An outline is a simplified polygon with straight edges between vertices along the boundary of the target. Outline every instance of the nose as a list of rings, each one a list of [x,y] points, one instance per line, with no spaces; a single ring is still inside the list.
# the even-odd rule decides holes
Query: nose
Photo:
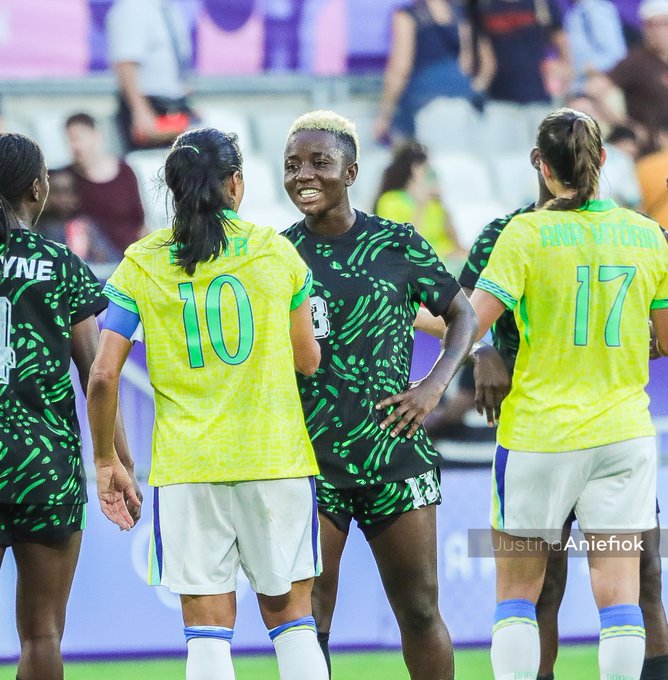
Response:
[[[297,180],[305,181],[313,178],[314,174],[314,169],[312,163],[303,163],[299,168],[296,176]]]

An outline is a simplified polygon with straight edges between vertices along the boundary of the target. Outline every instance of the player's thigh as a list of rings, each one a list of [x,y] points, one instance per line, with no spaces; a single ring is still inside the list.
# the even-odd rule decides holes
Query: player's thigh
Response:
[[[436,505],[429,505],[400,515],[379,534],[370,540],[370,546],[377,564],[385,590],[396,613],[403,610],[424,611],[426,616],[438,609],[438,591],[436,535]]]
[[[179,595],[219,595],[235,592],[237,584],[236,580],[239,564],[239,555],[233,517],[232,501],[233,485],[221,483],[199,483],[195,484],[180,484],[158,487],[154,490],[154,503],[153,528],[150,547],[149,582],[153,585],[163,585]]]
[[[591,470],[591,456],[581,451],[553,453],[517,451],[507,449],[499,445],[496,449],[492,474],[490,513],[490,523],[493,529],[514,536],[529,538],[539,537],[551,543],[559,542],[564,524],[586,485]]]
[[[314,480],[308,476],[299,478],[243,482],[234,485],[234,523],[242,567],[256,593],[271,596],[282,595],[289,592],[294,582],[308,580],[318,575],[321,570],[320,529],[318,517]]]
[[[598,447],[592,450],[594,465],[589,479],[575,507],[580,529],[586,533],[631,533],[648,531],[656,526],[656,484],[657,460],[655,437],[642,437]]]

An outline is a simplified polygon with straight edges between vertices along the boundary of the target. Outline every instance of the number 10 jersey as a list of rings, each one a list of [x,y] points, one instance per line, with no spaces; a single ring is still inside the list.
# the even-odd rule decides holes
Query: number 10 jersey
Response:
[[[149,375],[155,391],[155,418],[150,483],[156,487],[177,483],[220,482],[301,477],[318,473],[314,453],[307,434],[297,388],[289,329],[291,311],[307,300],[311,284],[310,272],[291,244],[273,229],[250,224],[229,213],[234,225],[228,229],[228,247],[218,258],[198,265],[192,278],[175,262],[175,249],[166,245],[172,231],[161,229],[128,248],[124,259],[105,287],[105,294],[116,304],[140,315],[146,344]]]

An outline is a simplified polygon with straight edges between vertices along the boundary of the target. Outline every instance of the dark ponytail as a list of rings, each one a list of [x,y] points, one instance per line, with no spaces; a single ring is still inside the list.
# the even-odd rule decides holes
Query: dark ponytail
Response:
[[[193,275],[198,263],[217,258],[227,247],[226,228],[232,224],[222,212],[226,209],[231,209],[230,198],[224,194],[223,181],[235,173],[242,171],[242,156],[239,149],[237,136],[233,133],[225,133],[212,128],[204,128],[187,132],[179,136],[174,143],[165,163],[165,180],[173,196],[174,216],[172,225],[173,233],[167,244],[177,246],[176,261],[189,275]]]
[[[538,129],[537,146],[543,160],[550,168],[559,182],[575,191],[574,196],[569,198],[556,198],[544,205],[547,210],[572,210],[580,208],[597,192],[600,174],[602,149],[602,142],[600,129],[596,121],[587,115],[567,108],[563,108],[552,113],[545,118]]]
[[[428,159],[426,147],[419,143],[412,141],[400,146],[395,152],[390,164],[385,169],[382,176],[380,188],[373,205],[374,213],[377,209],[378,202],[382,195],[389,191],[405,189],[411,178],[415,166],[426,163]]]
[[[19,134],[6,133],[0,135],[0,252],[6,257],[10,241],[12,221],[17,221],[15,209],[23,194],[31,185],[44,172],[45,166],[43,154],[37,144],[29,138]]]

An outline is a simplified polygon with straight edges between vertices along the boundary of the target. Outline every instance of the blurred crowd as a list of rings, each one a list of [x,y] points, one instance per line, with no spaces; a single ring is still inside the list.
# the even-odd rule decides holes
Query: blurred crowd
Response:
[[[368,142],[386,145],[392,152],[384,169],[378,167],[373,211],[394,221],[414,223],[452,269],[457,270],[464,261],[470,241],[459,234],[428,149],[416,132],[416,118],[432,101],[443,98],[465,100],[479,113],[498,101],[518,106],[566,104],[591,115],[599,122],[607,139],[606,190],[619,204],[644,211],[664,225],[668,224],[668,193],[664,182],[668,171],[668,0],[616,2],[609,0],[416,0],[399,5],[392,15],[390,50],[377,111]],[[188,66],[191,62],[192,44],[173,0],[116,0],[107,17],[107,44],[117,83],[117,127],[123,153],[168,146],[179,133],[200,123],[191,103]],[[50,237],[64,242],[93,265],[117,263],[126,247],[146,231],[141,195],[135,175],[123,158],[111,153],[99,123],[84,111],[68,117],[63,131],[73,159],[68,166],[51,170],[52,191],[39,227]]]

